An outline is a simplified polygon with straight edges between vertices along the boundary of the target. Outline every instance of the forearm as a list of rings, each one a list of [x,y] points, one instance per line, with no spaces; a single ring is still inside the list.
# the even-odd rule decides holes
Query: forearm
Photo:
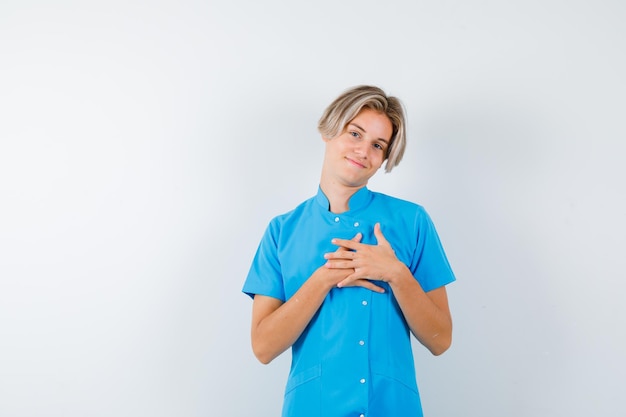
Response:
[[[257,358],[263,363],[267,364],[286,350],[298,339],[321,305],[333,285],[316,271],[288,301],[278,305],[269,315],[262,312],[253,312],[253,316],[263,317],[252,326],[252,347]]]
[[[395,276],[389,283],[408,324],[411,331],[419,341],[435,355],[441,354],[447,350],[451,344],[452,336],[452,322],[448,306],[445,288],[435,290],[429,293],[425,292],[406,266],[402,264]]]

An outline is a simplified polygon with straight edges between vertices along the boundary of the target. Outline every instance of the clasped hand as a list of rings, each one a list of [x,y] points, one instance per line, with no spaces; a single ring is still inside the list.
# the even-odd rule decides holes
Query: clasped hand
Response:
[[[382,233],[379,222],[374,225],[374,235],[378,244],[370,245],[361,243],[362,236],[359,232],[353,239],[333,239],[332,243],[340,247],[335,252],[327,253],[323,256],[327,261],[324,267],[332,269],[351,269],[355,271],[337,283],[337,287],[361,286],[377,292],[384,292],[384,289],[372,283],[372,279],[387,282],[392,280],[397,267],[400,262],[391,246]]]

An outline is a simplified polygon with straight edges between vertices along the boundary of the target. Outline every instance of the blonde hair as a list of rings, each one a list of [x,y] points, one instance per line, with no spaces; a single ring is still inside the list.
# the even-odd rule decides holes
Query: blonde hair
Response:
[[[325,109],[318,123],[318,130],[324,138],[331,139],[336,137],[343,133],[347,126],[359,113],[364,108],[368,108],[386,115],[392,123],[392,135],[386,156],[385,171],[389,172],[401,162],[406,146],[406,123],[403,105],[398,98],[386,95],[382,89],[374,86],[361,85],[348,89],[340,95]]]

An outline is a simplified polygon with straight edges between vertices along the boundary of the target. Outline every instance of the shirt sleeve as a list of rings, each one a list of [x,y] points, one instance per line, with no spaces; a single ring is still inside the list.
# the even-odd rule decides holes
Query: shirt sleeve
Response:
[[[277,245],[280,227],[277,221],[273,220],[266,229],[258,248],[243,287],[242,292],[253,298],[257,294],[276,298],[285,301],[285,296],[284,285],[280,263],[278,255],[278,245]]]
[[[410,269],[414,276],[420,283],[424,291],[430,291],[450,283],[456,280],[434,225],[429,215],[421,206],[415,218],[415,224],[417,240],[415,250]]]

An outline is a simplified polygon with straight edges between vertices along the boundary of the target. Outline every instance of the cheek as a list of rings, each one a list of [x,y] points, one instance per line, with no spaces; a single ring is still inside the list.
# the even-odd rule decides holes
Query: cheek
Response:
[[[375,164],[377,168],[380,168],[380,165],[381,167],[385,159],[384,155],[381,153],[380,155],[376,155],[375,160]]]

